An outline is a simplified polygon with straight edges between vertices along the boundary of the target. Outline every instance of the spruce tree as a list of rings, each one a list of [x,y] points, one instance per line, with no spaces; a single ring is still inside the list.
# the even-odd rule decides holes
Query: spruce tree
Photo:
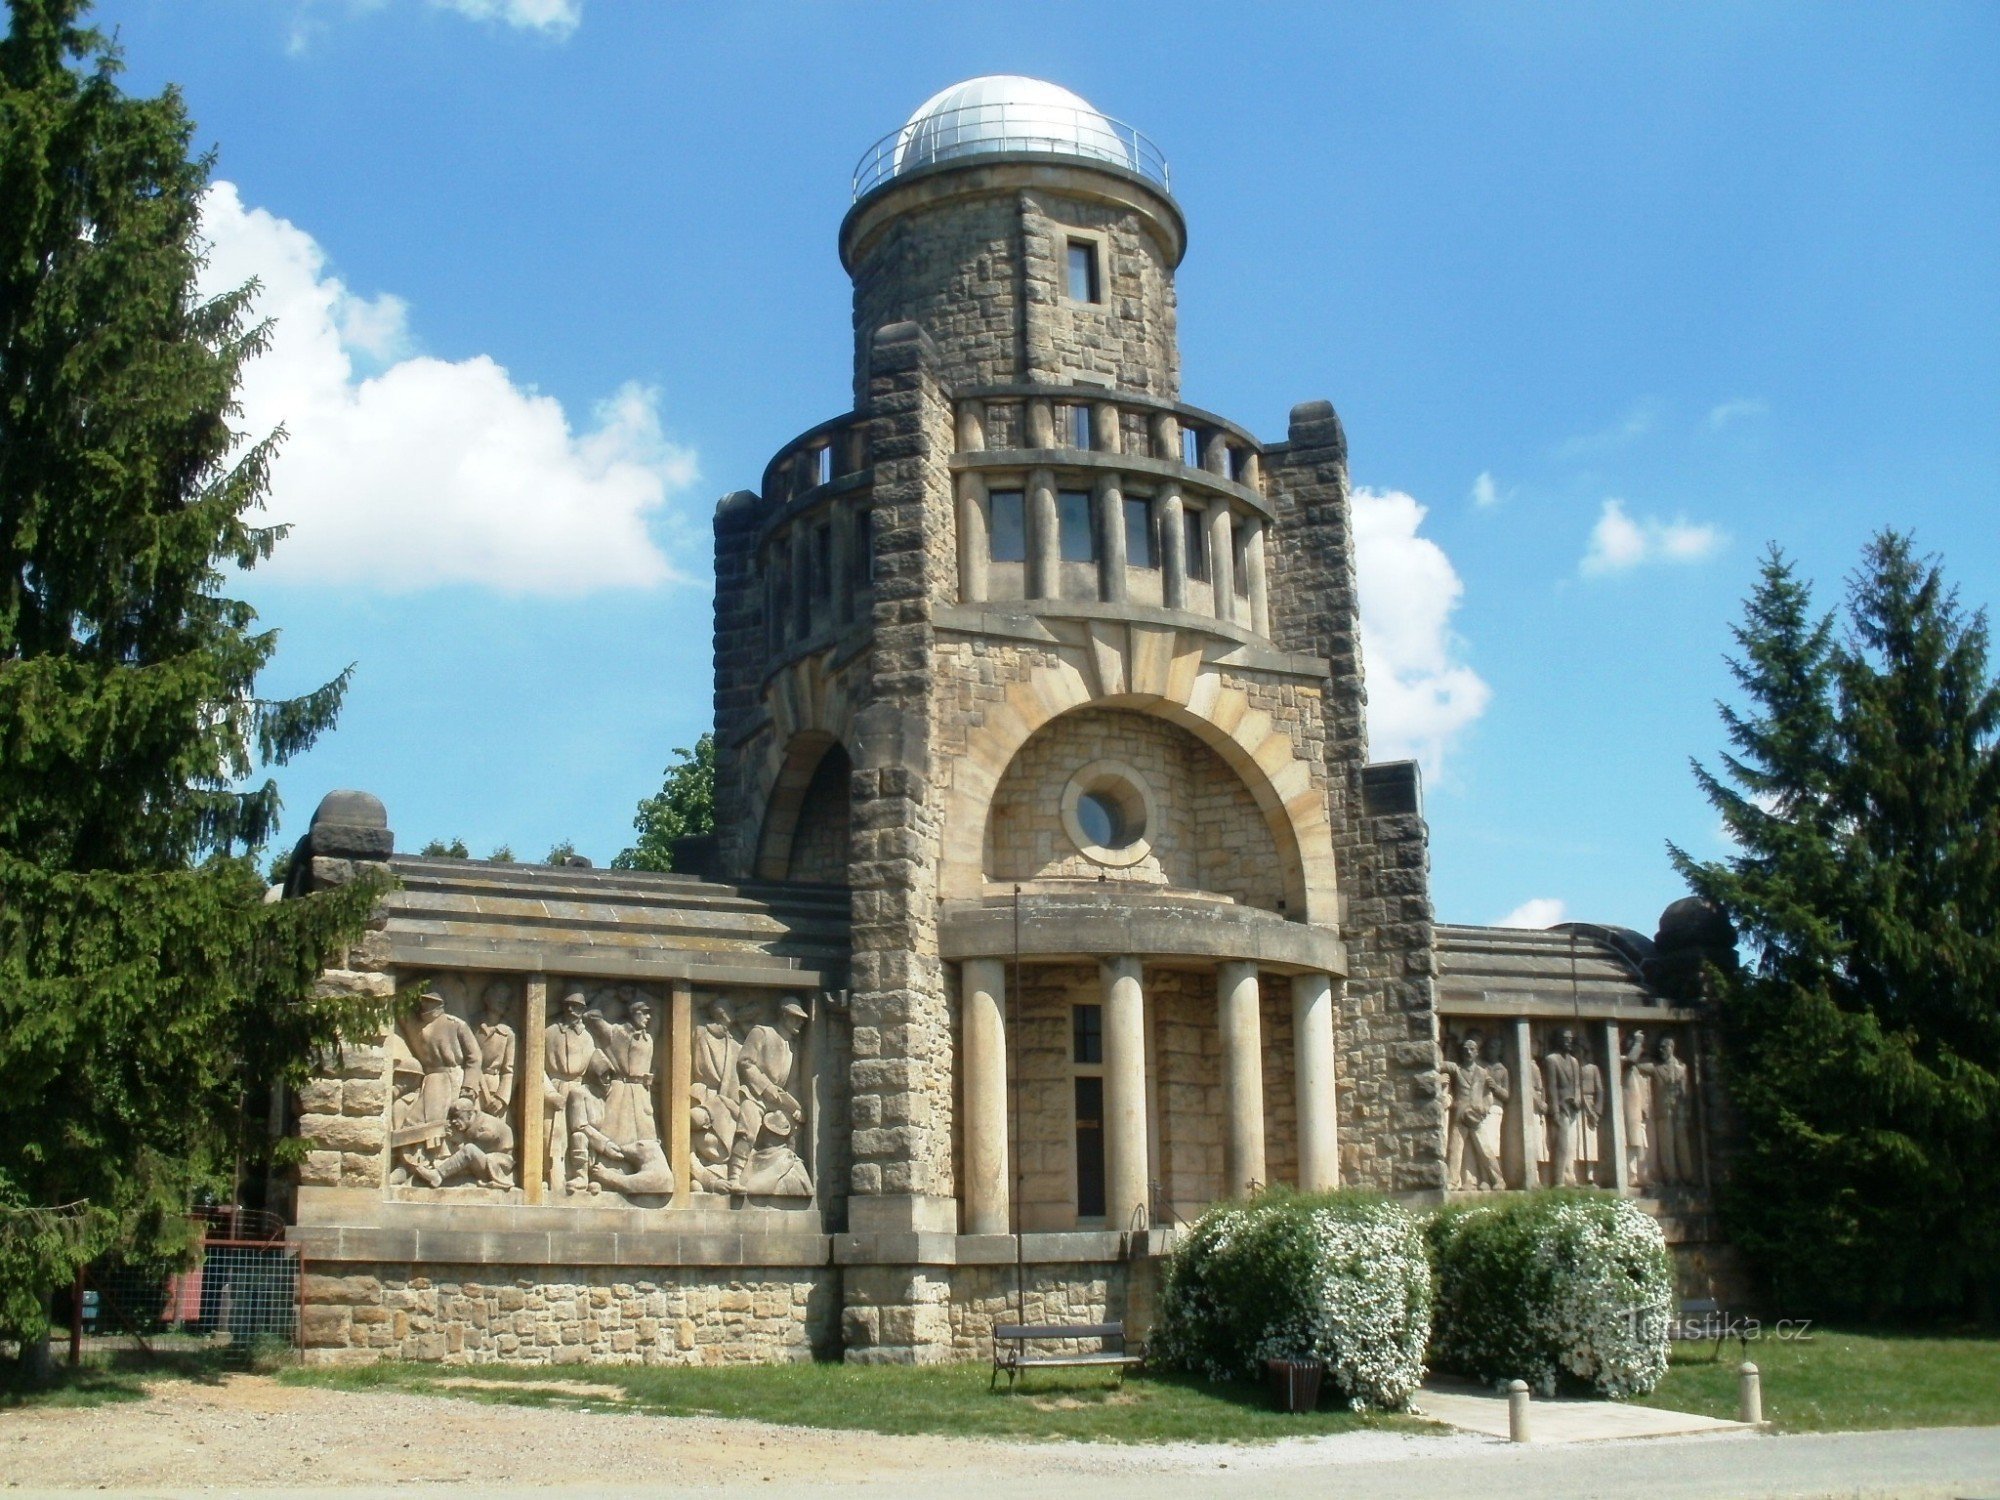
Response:
[[[334,720],[346,675],[298,699],[262,699],[255,684],[277,641],[227,589],[231,572],[267,558],[281,531],[256,524],[276,435],[241,445],[231,423],[240,369],[264,346],[265,329],[248,321],[252,286],[207,299],[198,292],[200,209],[211,161],[189,153],[193,129],[177,91],[139,99],[120,92],[116,51],[80,23],[81,0],[9,0],[9,30],[0,44],[0,1329],[38,1351],[51,1289],[97,1253],[168,1256],[187,1242],[185,1210],[200,1190],[227,1191],[249,1086],[302,1072],[311,1051],[357,1015],[309,997],[318,971],[361,928],[376,892],[366,885],[268,906],[253,854],[273,830],[280,803],[274,782],[243,783],[307,747]]]
[[[2000,701],[1989,667],[1986,618],[1962,610],[1935,562],[1917,558],[1908,538],[1888,531],[1873,539],[1847,589],[1844,637],[1812,612],[1808,590],[1774,550],[1747,607],[1733,669],[1751,707],[1722,713],[1733,747],[1720,778],[1695,768],[1741,852],[1726,861],[1696,862],[1676,848],[1674,860],[1697,891],[1726,910],[1752,950],[1752,969],[1722,983],[1722,1021],[1740,1137],[1725,1205],[1735,1237],[1763,1268],[1778,1300],[1800,1310],[1992,1315],[2000,1225]]]

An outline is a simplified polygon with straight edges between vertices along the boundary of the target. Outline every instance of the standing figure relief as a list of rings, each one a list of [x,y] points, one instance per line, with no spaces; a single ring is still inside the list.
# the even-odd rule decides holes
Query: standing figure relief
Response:
[[[507,1117],[513,1098],[514,1034],[503,1018],[512,998],[505,982],[497,981],[484,993],[482,1022],[478,1030],[453,1010],[441,988],[427,983],[421,990],[415,1015],[402,1018],[390,1039],[393,1093],[390,1109],[390,1182],[393,1187],[414,1184],[430,1188],[460,1185],[505,1189],[514,1188],[515,1134]]]
[[[1478,1035],[1469,1032],[1460,1039],[1460,1060],[1443,1064],[1451,1089],[1447,1151],[1447,1181],[1453,1189],[1491,1190],[1505,1186],[1496,1151],[1492,1147],[1491,1122],[1496,1121],[1511,1095],[1509,1073],[1503,1064],[1482,1062],[1482,1042]]]
[[[809,1013],[797,996],[785,996],[768,1022],[752,1023],[740,1037],[728,1006],[720,997],[709,1001],[693,1044],[692,1095],[690,1102],[691,1174],[695,1187],[703,1192],[810,1198],[814,1189],[804,1156],[807,1110],[799,1097],[802,1038]]]

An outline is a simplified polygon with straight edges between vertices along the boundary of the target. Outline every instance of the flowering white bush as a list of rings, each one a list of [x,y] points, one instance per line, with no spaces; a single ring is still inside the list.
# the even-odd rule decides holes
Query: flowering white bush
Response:
[[[1569,1380],[1611,1398],[1650,1392],[1665,1374],[1673,1287],[1670,1261],[1658,1223],[1638,1205],[1606,1194],[1564,1191],[1531,1193],[1495,1202],[1446,1209],[1433,1217],[1426,1231],[1438,1277],[1437,1308],[1429,1355],[1434,1366],[1494,1382],[1522,1379],[1545,1397]]]
[[[1363,1194],[1345,1193],[1307,1197],[1269,1195],[1246,1205],[1220,1205],[1202,1216],[1168,1263],[1151,1350],[1162,1363],[1218,1380],[1256,1378],[1268,1358],[1313,1359],[1325,1364],[1328,1380],[1355,1410],[1403,1408],[1422,1380],[1432,1301],[1431,1275],[1419,1222],[1394,1202]]]

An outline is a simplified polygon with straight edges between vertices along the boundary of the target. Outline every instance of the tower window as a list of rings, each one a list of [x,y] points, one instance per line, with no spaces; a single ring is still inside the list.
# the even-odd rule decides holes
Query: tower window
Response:
[[[832,577],[832,538],[830,524],[822,523],[816,527],[813,536],[814,555],[812,573],[813,594],[816,599],[824,599],[830,594]]]
[[[1095,530],[1092,515],[1092,498],[1089,492],[1065,490],[1058,493],[1059,555],[1062,561],[1087,563],[1096,561],[1097,553]]]
[[[834,476],[833,448],[830,443],[815,450],[813,471],[816,483],[823,484],[831,481]]]
[[[1184,547],[1187,575],[1192,580],[1206,580],[1209,576],[1206,530],[1207,513],[1199,507],[1189,506],[1183,510]]]
[[[1159,566],[1158,552],[1153,524],[1153,507],[1150,500],[1127,498],[1124,502],[1124,515],[1128,567],[1152,569]]]
[[[874,526],[872,510],[861,510],[854,515],[854,547],[852,561],[854,586],[858,592],[871,588],[875,579]]]
[[[1072,1027],[1073,1063],[1086,1065],[1102,1064],[1102,1006],[1095,1004],[1079,1004],[1072,1007]]]
[[[995,490],[989,494],[990,523],[989,528],[991,560],[997,562],[1025,562],[1027,554],[1024,497],[1022,492]]]
[[[1097,244],[1091,241],[1071,239],[1068,243],[1068,296],[1071,301],[1094,304],[1102,302]]]
[[[1089,450],[1093,447],[1092,412],[1088,404],[1063,405],[1060,410],[1064,415],[1067,447],[1080,450]]]
[[[1201,433],[1195,429],[1183,427],[1180,434],[1182,443],[1182,460],[1188,467],[1197,468],[1201,467]]]

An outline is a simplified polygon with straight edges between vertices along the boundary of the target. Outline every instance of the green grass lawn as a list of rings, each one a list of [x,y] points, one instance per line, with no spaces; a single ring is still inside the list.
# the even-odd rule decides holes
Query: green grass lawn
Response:
[[[1939,1426],[2000,1424],[2000,1337],[1956,1337],[1814,1328],[1806,1339],[1757,1339],[1748,1344],[1748,1358],[1760,1367],[1764,1416],[1777,1430],[1797,1432]],[[1713,1363],[1705,1346],[1676,1346],[1667,1379],[1642,1404],[1731,1418],[1738,1415],[1738,1367],[1744,1357],[1738,1344],[1730,1340]]]
[[[664,1414],[751,1418],[775,1423],[900,1434],[927,1433],[1025,1439],[1061,1439],[1130,1443],[1169,1441],[1254,1441],[1382,1427],[1425,1430],[1417,1420],[1328,1410],[1294,1416],[1276,1412],[1261,1385],[1226,1386],[1168,1376],[1129,1376],[1121,1386],[1101,1372],[1031,1372],[1016,1390],[988,1390],[989,1367],[982,1363],[918,1367],[823,1364],[713,1368],[567,1366],[559,1368],[382,1364],[358,1367],[297,1369],[286,1373],[285,1380],[349,1390],[381,1389],[449,1395],[499,1402]]]

